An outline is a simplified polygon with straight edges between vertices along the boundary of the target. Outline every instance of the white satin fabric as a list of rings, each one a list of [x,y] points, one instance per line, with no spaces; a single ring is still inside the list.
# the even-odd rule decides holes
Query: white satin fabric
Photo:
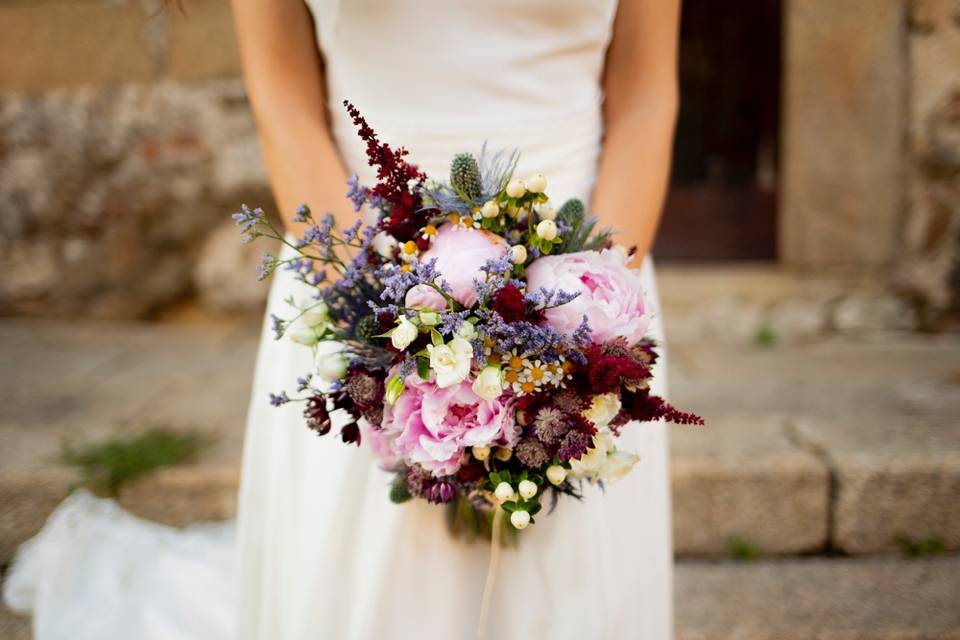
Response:
[[[67,501],[18,562],[5,592],[9,603],[34,613],[39,640],[125,638],[177,640],[236,638],[244,640],[383,639],[449,640],[475,637],[490,548],[486,543],[468,544],[448,536],[443,510],[416,500],[397,507],[386,498],[391,476],[379,470],[367,449],[347,446],[330,436],[318,438],[304,426],[298,405],[272,408],[267,393],[293,387],[296,377],[311,369],[309,350],[285,340],[276,342],[264,326],[247,426],[234,567],[224,561],[231,530],[180,532],[137,520],[114,505],[82,496]],[[433,176],[445,176],[454,153],[477,150],[485,140],[491,148],[521,148],[520,176],[539,171],[548,176],[548,192],[558,204],[572,196],[590,199],[602,137],[599,82],[616,4],[610,0],[416,0],[309,0],[326,65],[333,133],[346,165],[369,184],[373,177],[341,100],[352,100],[385,142],[408,147],[411,160]],[[590,487],[583,503],[563,498],[555,512],[522,533],[520,547],[503,552],[491,603],[488,637],[503,640],[538,638],[666,640],[672,636],[672,567],[666,426],[634,423],[625,429],[619,446],[642,456],[631,474],[605,491]],[[284,272],[273,281],[267,313],[287,314],[283,298],[308,294]],[[652,264],[646,259],[640,276],[655,309],[657,296]],[[666,372],[661,360],[654,389],[662,393]],[[662,340],[662,326],[656,317],[650,332]],[[235,627],[220,612],[234,610]]]

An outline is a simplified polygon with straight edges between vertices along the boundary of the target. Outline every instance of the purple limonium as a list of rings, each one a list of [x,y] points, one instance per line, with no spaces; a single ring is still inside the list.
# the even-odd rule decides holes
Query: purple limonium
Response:
[[[262,209],[256,208],[251,210],[246,204],[242,204],[240,212],[233,213],[232,218],[239,227],[243,235],[243,242],[248,242],[253,240],[260,234],[254,229],[257,225],[266,223],[266,218]]]
[[[282,391],[278,394],[270,393],[269,396],[269,400],[271,405],[276,407],[281,406],[291,401],[288,396],[286,391]]]
[[[363,205],[368,199],[368,189],[365,187],[359,184],[359,176],[355,173],[347,181],[349,188],[346,194],[348,198],[352,201],[355,211],[359,211]]]
[[[292,219],[296,223],[306,223],[310,219],[311,215],[309,207],[305,204],[300,204],[297,208]]]
[[[278,340],[282,338],[284,334],[286,327],[285,321],[275,314],[271,314],[271,329],[274,335],[274,338]]]

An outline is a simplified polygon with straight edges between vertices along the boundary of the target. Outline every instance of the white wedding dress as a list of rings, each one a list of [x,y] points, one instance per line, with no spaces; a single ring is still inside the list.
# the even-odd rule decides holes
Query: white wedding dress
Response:
[[[332,435],[320,439],[305,427],[297,405],[269,407],[267,393],[290,387],[311,365],[308,350],[287,340],[275,342],[265,326],[250,405],[235,543],[231,528],[200,527],[181,532],[134,519],[114,505],[81,493],[65,503],[38,537],[26,546],[6,586],[7,601],[33,613],[37,639],[227,640],[402,639],[449,640],[475,638],[490,549],[484,541],[469,544],[449,537],[443,510],[416,500],[397,506],[387,499],[390,475],[378,469],[368,450],[342,444]],[[340,104],[345,98],[357,105],[383,141],[409,148],[411,160],[433,176],[445,176],[454,153],[477,150],[485,140],[491,148],[520,148],[519,175],[543,171],[552,200],[590,196],[602,139],[600,76],[616,8],[613,0],[310,0],[320,49],[325,57],[333,133],[347,167],[369,185],[373,178],[353,127]],[[619,446],[642,456],[630,475],[605,490],[590,488],[583,503],[563,498],[556,510],[522,533],[519,548],[503,550],[491,600],[489,639],[581,638],[666,640],[672,636],[672,564],[666,428],[663,424],[634,424],[626,427]],[[303,294],[288,274],[278,273],[272,287],[267,312],[285,315],[284,297]],[[652,266],[647,259],[640,274],[653,305],[658,304]],[[662,394],[666,371],[661,360],[656,378]],[[662,340],[659,318],[650,331]]]

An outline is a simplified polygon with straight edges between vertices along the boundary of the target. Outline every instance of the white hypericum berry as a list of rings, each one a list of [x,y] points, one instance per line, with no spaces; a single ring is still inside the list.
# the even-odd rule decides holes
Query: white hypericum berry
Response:
[[[521,497],[525,499],[529,499],[533,497],[537,494],[538,488],[536,484],[529,480],[522,480],[518,486],[518,491]]]
[[[496,459],[502,462],[506,462],[512,457],[512,453],[510,449],[502,447],[497,447],[494,452]]]
[[[557,213],[553,207],[548,204],[544,204],[537,208],[538,217],[542,220],[555,220]]]
[[[500,482],[495,489],[494,494],[497,500],[501,503],[514,500],[516,499],[516,494],[512,486],[506,482]]]
[[[510,520],[512,525],[519,530],[525,529],[530,524],[530,514],[526,511],[514,511],[511,515]]]
[[[525,184],[528,190],[533,193],[541,193],[546,190],[547,181],[545,176],[541,173],[537,173],[528,179]]]
[[[491,450],[487,445],[482,447],[473,447],[472,450],[473,457],[480,461],[485,461],[489,458]]]
[[[565,482],[567,474],[567,470],[563,467],[559,465],[552,465],[546,469],[546,475],[549,482],[554,485],[559,486]]]
[[[481,214],[483,218],[494,218],[498,216],[500,212],[500,209],[497,203],[491,200],[486,202],[481,209]]]
[[[526,247],[518,244],[511,247],[511,261],[515,264],[519,265],[525,263],[527,259],[528,255]]]
[[[509,181],[506,188],[506,194],[512,198],[520,198],[524,196],[527,190],[522,180],[514,178]]]
[[[536,232],[538,236],[547,241],[552,241],[557,237],[558,231],[556,224],[553,220],[543,220],[536,226]]]

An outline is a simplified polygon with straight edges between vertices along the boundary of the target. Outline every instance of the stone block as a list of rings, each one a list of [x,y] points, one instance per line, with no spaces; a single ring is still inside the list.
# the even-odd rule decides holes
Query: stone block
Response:
[[[210,233],[201,250],[194,272],[194,277],[198,300],[203,307],[215,313],[245,313],[262,312],[269,289],[269,283],[256,279],[257,267],[264,252],[276,255],[279,248],[279,242],[263,238],[254,243],[240,243],[237,226],[230,221],[226,221]]]
[[[4,563],[12,558],[19,544],[36,534],[56,507],[68,494],[71,488],[78,479],[77,475],[68,469],[59,468],[33,472],[11,474],[6,471],[0,478],[0,564]]]
[[[836,483],[833,519],[833,545],[850,554],[893,552],[900,549],[898,538],[904,536],[916,541],[933,538],[941,540],[948,550],[960,550],[960,424],[953,413],[943,416],[908,415],[868,418],[807,418],[796,420],[798,436],[818,449],[828,458]]]
[[[948,558],[922,561],[895,559],[857,560],[811,558],[757,563],[716,563],[682,562],[675,568],[676,639],[685,640],[960,640],[960,558]]]
[[[237,77],[240,73],[240,62],[230,9],[229,0],[192,0],[181,4],[179,10],[171,9],[169,13],[170,28],[168,48],[167,71],[171,77],[186,81],[216,78]]]
[[[161,523],[174,526],[184,526],[198,522],[229,519],[235,515],[239,476],[239,464],[223,465],[198,465],[164,469],[122,488],[118,497],[120,504],[133,514]]]
[[[729,553],[731,537],[737,537],[748,541],[767,554],[801,553],[819,549],[826,544],[828,513],[828,473],[824,465],[808,452],[790,442],[784,434],[784,422],[776,417],[743,416],[707,417],[707,428],[673,427],[671,433],[674,544],[677,555],[724,555]]]
[[[141,8],[141,3],[131,1],[111,2],[95,0],[82,2],[5,3],[0,8],[0,89],[7,91],[38,91],[88,85],[111,85],[152,80],[155,70],[148,41],[150,30],[157,25]]]
[[[797,266],[822,269],[841,265],[868,269],[889,264],[895,257],[902,213],[904,162],[906,72],[904,3],[867,0],[806,0],[785,3],[785,75],[780,246],[786,261]]]

